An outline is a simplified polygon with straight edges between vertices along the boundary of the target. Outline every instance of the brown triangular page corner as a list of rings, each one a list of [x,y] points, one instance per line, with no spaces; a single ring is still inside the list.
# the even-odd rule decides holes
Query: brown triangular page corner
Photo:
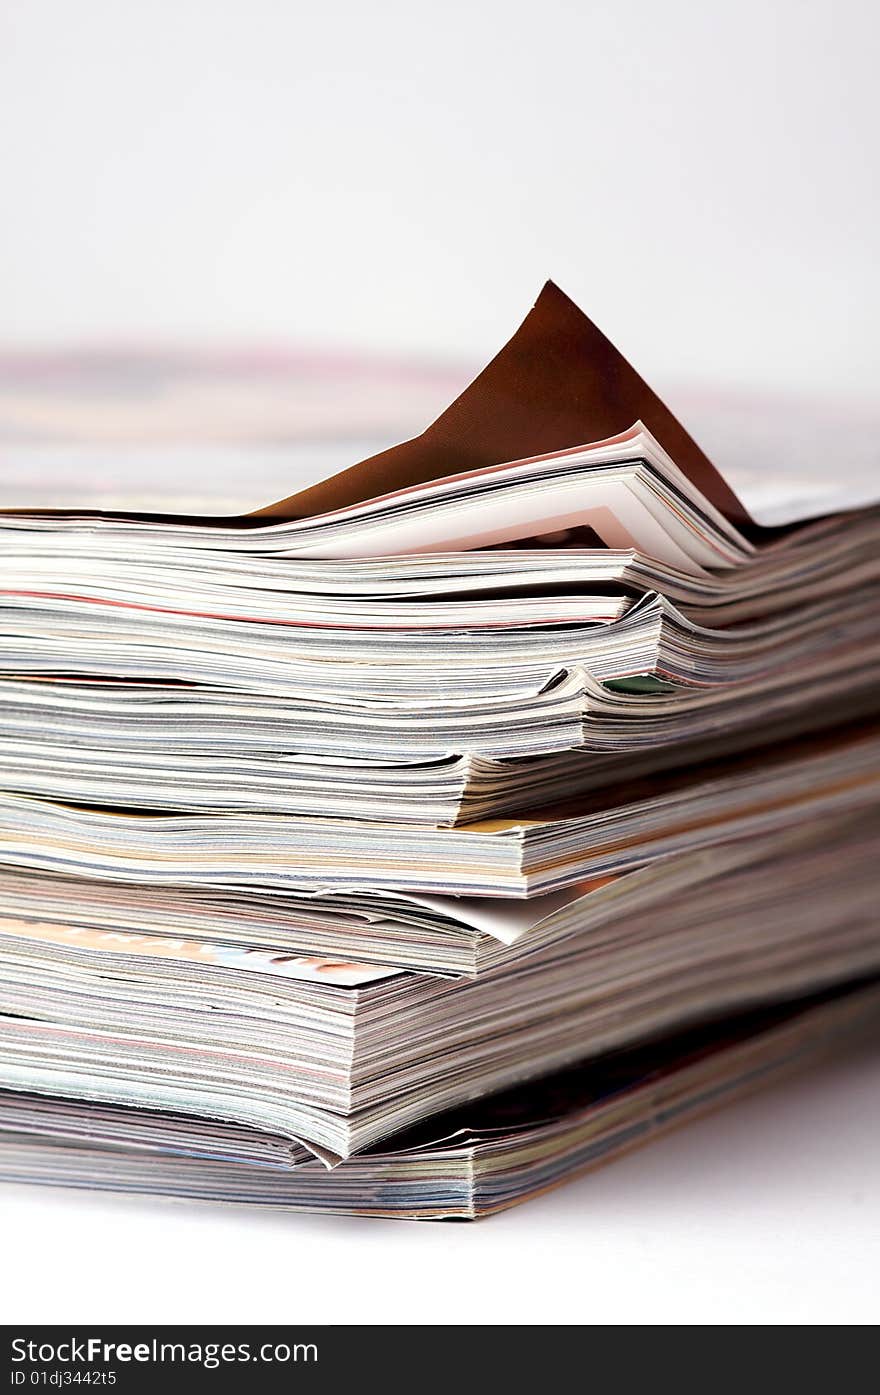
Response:
[[[608,339],[553,282],[548,281],[517,332],[468,388],[419,436],[376,455],[249,517],[281,519],[312,516],[369,499],[390,491],[469,469],[554,452],[616,435],[641,420],[697,488],[735,524],[750,524],[746,510],[693,439]]]

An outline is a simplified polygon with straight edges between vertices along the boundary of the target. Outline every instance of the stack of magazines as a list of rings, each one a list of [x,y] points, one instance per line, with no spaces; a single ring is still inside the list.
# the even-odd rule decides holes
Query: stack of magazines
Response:
[[[860,508],[772,527],[758,525],[677,420],[562,292],[549,283],[512,341],[425,434],[257,513],[233,518],[19,509],[0,515],[0,1179],[423,1219],[482,1216],[540,1191],[880,1023],[880,934],[876,914],[880,814],[880,509]]]

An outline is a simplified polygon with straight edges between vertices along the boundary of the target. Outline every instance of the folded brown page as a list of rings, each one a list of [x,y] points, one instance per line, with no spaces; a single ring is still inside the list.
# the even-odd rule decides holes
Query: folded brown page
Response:
[[[398,489],[469,469],[545,454],[614,436],[641,420],[695,486],[736,525],[751,524],[746,510],[693,439],[606,337],[553,282],[548,281],[515,335],[458,399],[419,436],[374,456],[250,516],[277,520],[317,515]]]

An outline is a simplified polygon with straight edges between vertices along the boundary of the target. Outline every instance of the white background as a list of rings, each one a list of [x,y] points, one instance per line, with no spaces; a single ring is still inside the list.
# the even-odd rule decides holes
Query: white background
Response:
[[[0,0],[0,166],[3,194],[0,340],[247,337],[421,349],[483,359],[506,338],[548,275],[557,280],[656,384],[694,378],[875,396],[880,335],[877,49],[880,9],[870,0],[378,0]]]
[[[681,379],[869,401],[875,397],[879,342],[877,6],[867,0],[787,0],[493,3],[303,3],[256,0],[0,0],[0,337],[8,347],[66,342],[322,342],[485,358],[507,336],[547,274],[560,281],[658,386]],[[6,1320],[327,1321],[836,1322],[877,1320],[879,1050],[864,1051],[689,1129],[553,1195],[479,1226],[414,1226],[236,1212],[13,1189],[0,1196],[0,1311]]]

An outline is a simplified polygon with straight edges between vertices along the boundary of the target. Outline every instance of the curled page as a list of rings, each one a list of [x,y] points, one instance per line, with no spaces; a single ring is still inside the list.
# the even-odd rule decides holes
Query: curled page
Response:
[[[736,526],[752,524],[746,509],[693,439],[608,339],[553,282],[548,281],[515,335],[457,400],[420,436],[384,451],[250,516],[268,521],[308,517],[344,508],[384,494],[460,472],[558,452],[626,433],[636,421],[644,424],[696,489]]]

